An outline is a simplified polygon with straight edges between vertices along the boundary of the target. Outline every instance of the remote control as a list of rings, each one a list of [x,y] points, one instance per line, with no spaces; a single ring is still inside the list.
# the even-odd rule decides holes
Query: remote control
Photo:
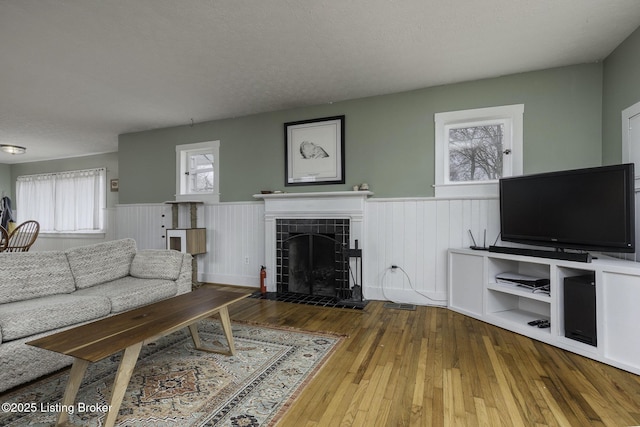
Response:
[[[550,322],[548,321],[544,321],[537,325],[538,328],[549,328],[550,326]]]

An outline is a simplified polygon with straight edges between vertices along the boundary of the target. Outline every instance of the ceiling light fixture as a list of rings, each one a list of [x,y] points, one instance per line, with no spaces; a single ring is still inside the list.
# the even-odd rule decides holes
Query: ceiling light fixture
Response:
[[[21,146],[11,145],[0,144],[0,150],[13,155],[19,154],[23,154],[26,152],[26,148]]]

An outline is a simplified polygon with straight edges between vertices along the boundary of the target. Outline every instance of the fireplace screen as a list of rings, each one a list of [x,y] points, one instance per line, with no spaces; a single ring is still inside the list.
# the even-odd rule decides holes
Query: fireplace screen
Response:
[[[339,300],[348,299],[352,296],[349,287],[349,260],[348,256],[349,234],[349,219],[283,219],[277,221],[277,289],[279,293],[293,293],[334,297]]]
[[[289,244],[288,277],[288,292],[303,293],[313,295],[335,296],[337,291],[336,284],[336,278],[340,276],[344,267],[343,250],[334,240],[333,236],[320,234],[294,234],[285,244]]]

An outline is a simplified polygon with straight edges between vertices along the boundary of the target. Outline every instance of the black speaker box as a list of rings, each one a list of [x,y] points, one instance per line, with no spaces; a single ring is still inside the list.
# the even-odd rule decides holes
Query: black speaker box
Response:
[[[564,280],[564,321],[565,337],[573,339],[593,346],[597,346],[596,315],[596,291],[595,274],[590,274],[572,277],[566,277]]]

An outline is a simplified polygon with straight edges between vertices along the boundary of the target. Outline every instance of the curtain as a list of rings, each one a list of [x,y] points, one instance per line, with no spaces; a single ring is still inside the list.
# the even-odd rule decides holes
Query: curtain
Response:
[[[105,205],[106,186],[106,172],[104,168],[37,175],[22,176],[17,178],[16,189],[17,214],[20,222],[31,219],[39,221],[41,232],[51,231],[64,232],[99,230],[103,228],[103,213]]]

